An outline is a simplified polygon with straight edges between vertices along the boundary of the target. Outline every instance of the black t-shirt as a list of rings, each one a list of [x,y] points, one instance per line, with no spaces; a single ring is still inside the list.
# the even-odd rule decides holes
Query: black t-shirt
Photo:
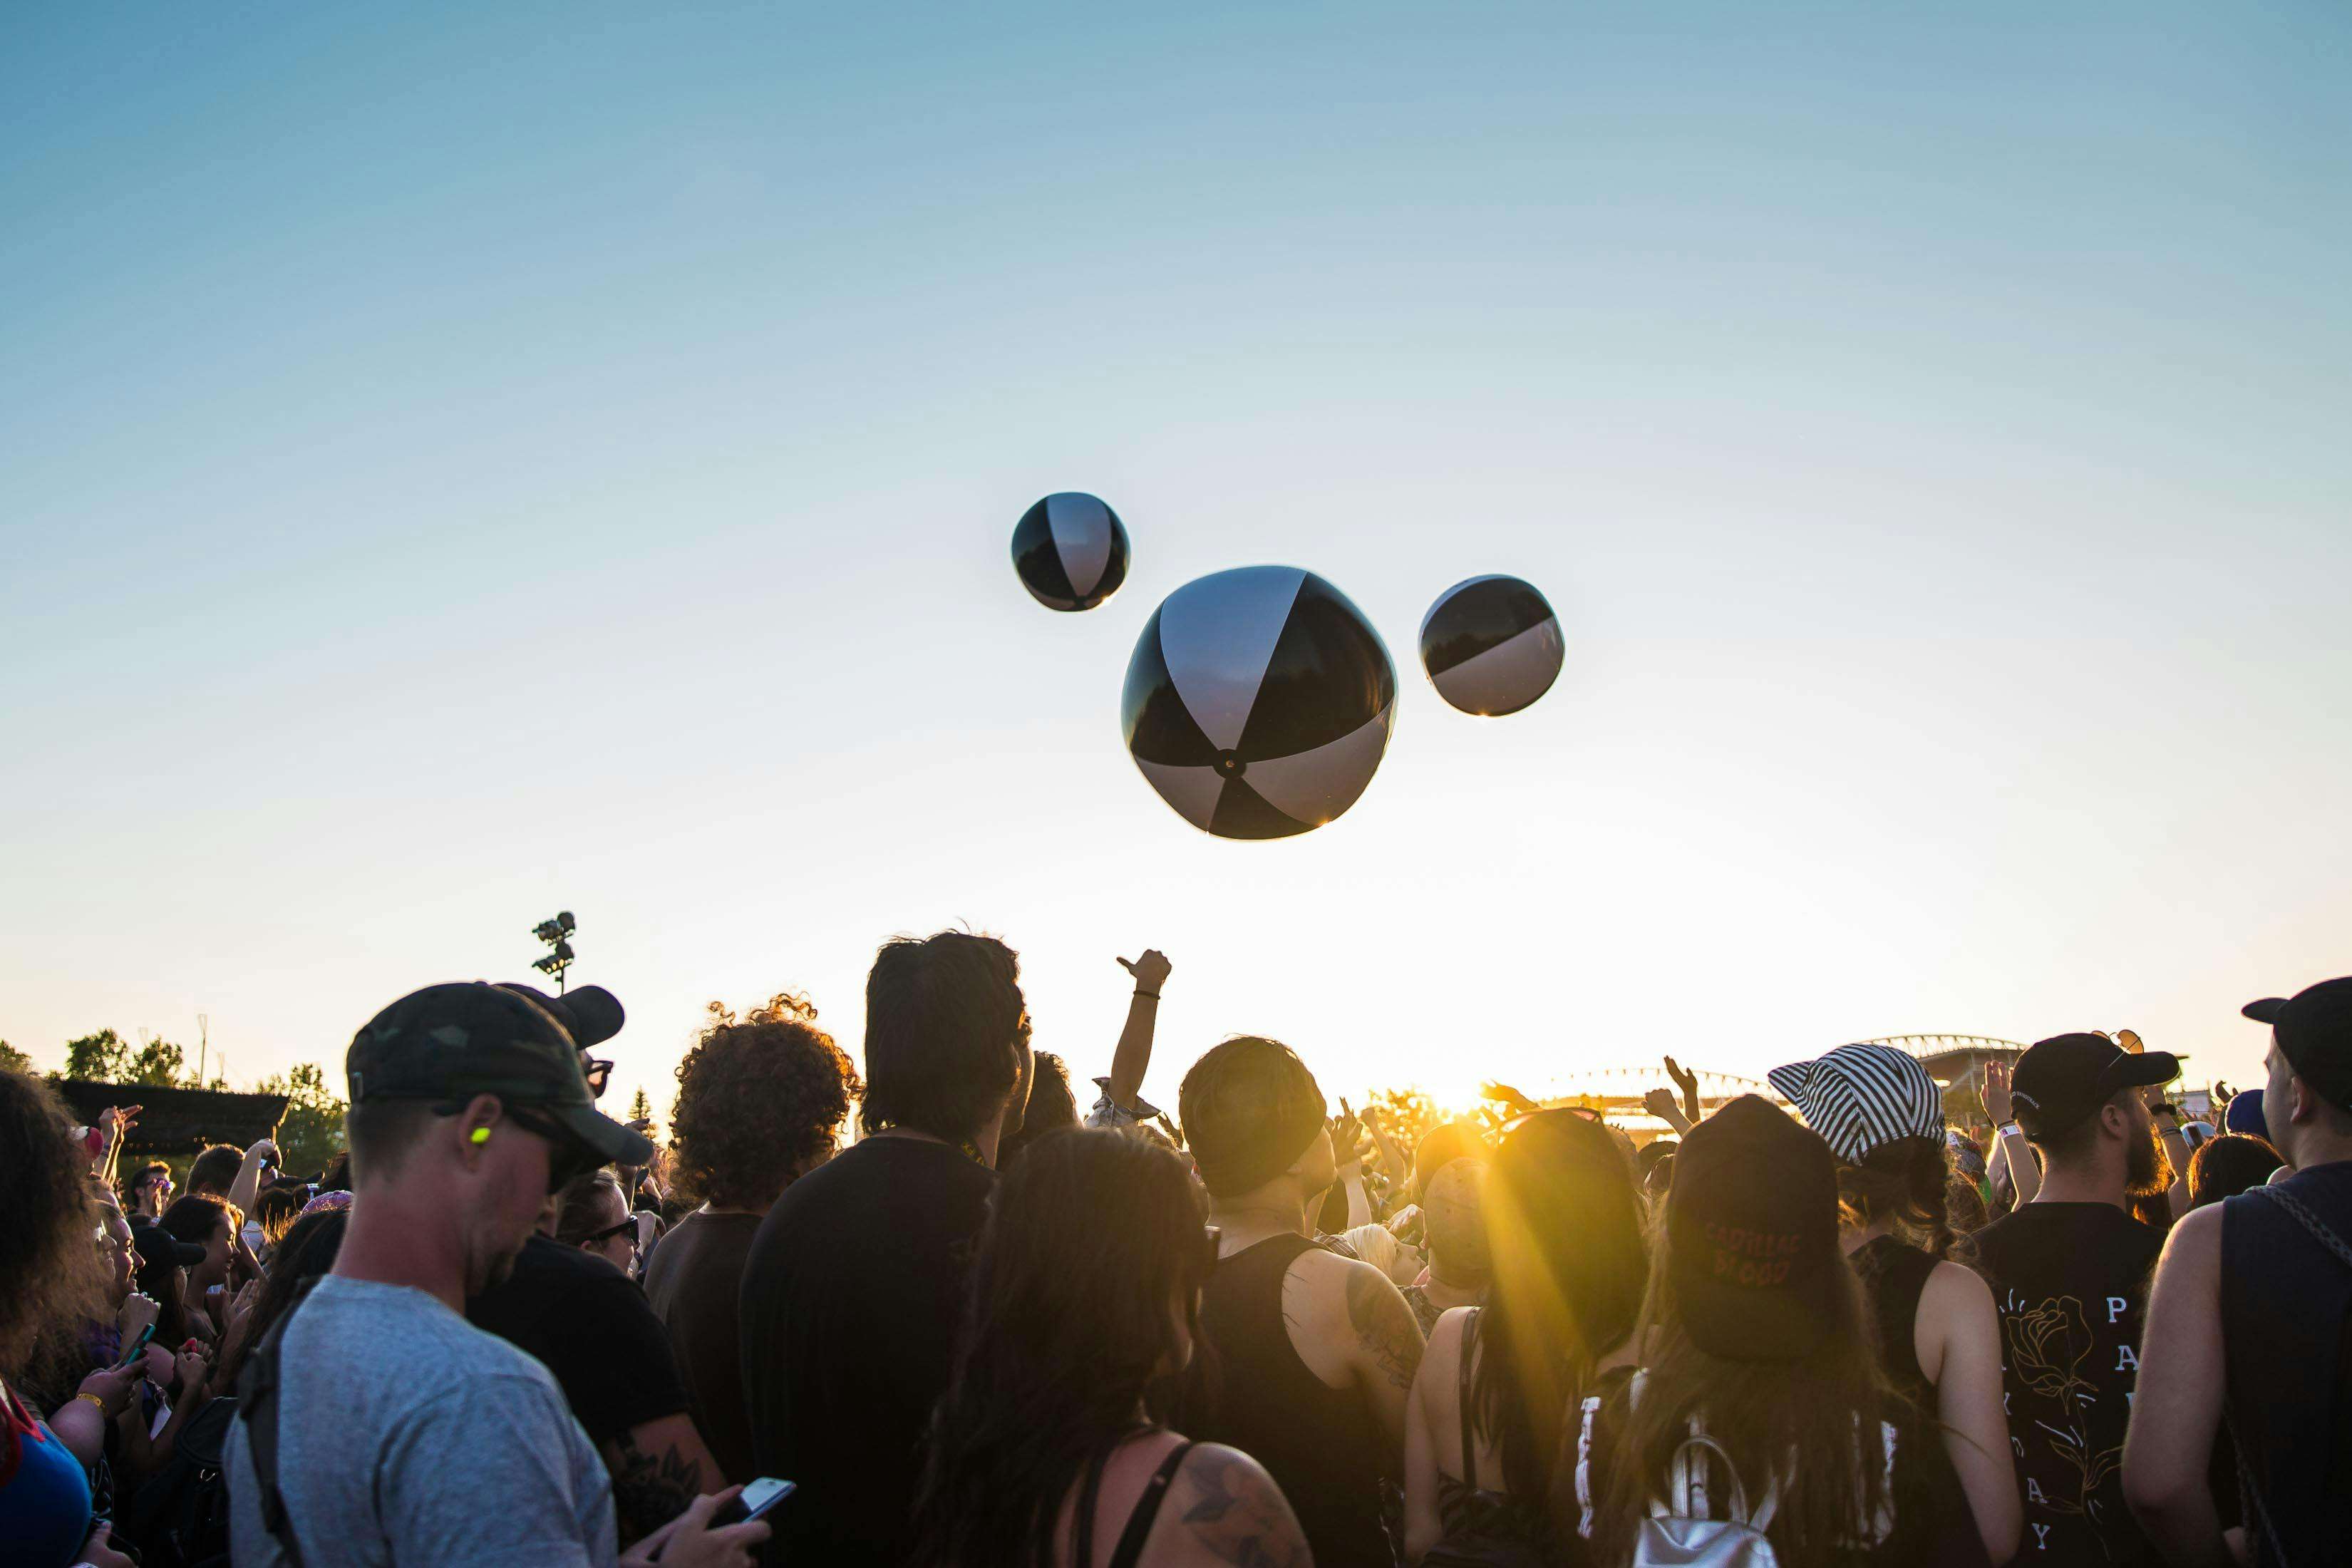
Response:
[[[688,1400],[664,1328],[635,1282],[601,1258],[536,1234],[527,1242],[509,1279],[468,1301],[467,1316],[475,1326],[506,1340],[544,1363],[556,1378],[576,1419],[599,1447],[638,1426],[688,1409]]]
[[[2122,1495],[2121,1458],[2137,1376],[2147,1287],[2164,1237],[2113,1205],[2034,1201],[1977,1234],[1963,1258],[1988,1279],[2002,1318],[2004,1401],[2023,1501],[2024,1531],[2020,1561],[2043,1564],[2130,1563],[2155,1560]]]
[[[792,1184],[761,1224],[745,1264],[740,1298],[742,1370],[758,1473],[798,1483],[793,1501],[770,1516],[775,1531],[769,1561],[834,1565],[895,1564],[903,1560],[930,1410],[947,1385],[970,1262],[996,1178],[952,1146],[913,1138],[877,1137],[864,1141]]]
[[[739,1300],[745,1259],[764,1216],[754,1214],[717,1215],[698,1212],[688,1215],[662,1237],[646,1268],[646,1295],[656,1316],[663,1321],[695,1410],[697,1423],[723,1474],[730,1482],[746,1483],[757,1477],[741,1378]]]

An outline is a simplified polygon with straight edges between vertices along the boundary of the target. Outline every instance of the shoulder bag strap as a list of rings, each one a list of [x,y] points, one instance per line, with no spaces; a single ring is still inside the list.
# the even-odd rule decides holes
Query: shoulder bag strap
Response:
[[[1602,1404],[1600,1395],[1588,1395],[1581,1401],[1581,1417],[1574,1477],[1576,1494],[1580,1510],[1579,1535],[1587,1540],[1591,1539],[1594,1520],[1594,1501],[1591,1486],[1590,1465],[1596,1414]]]
[[[1465,1323],[1459,1355],[1458,1384],[1458,1413],[1465,1485],[1475,1493],[1478,1486],[1472,1418],[1472,1360],[1476,1331],[1483,1314],[1483,1308],[1472,1308]]]
[[[302,1283],[285,1311],[248,1356],[238,1378],[238,1409],[247,1427],[248,1453],[253,1468],[263,1523],[291,1568],[304,1568],[304,1559],[278,1482],[278,1395],[280,1388],[279,1353],[286,1330],[316,1282],[316,1279]]]

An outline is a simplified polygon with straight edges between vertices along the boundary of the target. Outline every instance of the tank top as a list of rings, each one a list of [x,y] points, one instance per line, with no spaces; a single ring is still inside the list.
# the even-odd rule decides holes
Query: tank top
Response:
[[[1879,1338],[1882,1365],[1893,1385],[1924,1413],[1933,1415],[1937,1407],[1935,1386],[1926,1378],[1917,1360],[1916,1329],[1919,1303],[1926,1285],[1938,1260],[1930,1253],[1887,1236],[1874,1238],[1850,1255],[1851,1263],[1870,1300]]]
[[[2258,1517],[2257,1498],[2243,1500],[2246,1532],[2257,1565],[2276,1564],[2272,1532],[2294,1563],[2330,1561],[2352,1537],[2352,1267],[2263,1191],[2224,1199],[2221,1241],[2221,1305],[2225,1356],[2225,1402],[2230,1426],[2269,1528]],[[2338,1238],[2352,1244],[2352,1161],[2301,1171],[2274,1188],[2299,1203]]]
[[[1160,1464],[1132,1507],[1107,1568],[1136,1568],[1171,1483],[1194,1443],[1187,1440],[1171,1451]],[[1072,1561],[1075,1568],[1090,1568],[1093,1559],[1093,1520],[1103,1472],[1111,1453],[1107,1450],[1091,1463],[1076,1505],[1076,1527]]]
[[[1300,1236],[1281,1236],[1256,1244],[1220,1261],[1202,1292],[1200,1321],[1208,1352],[1193,1359],[1181,1426],[1200,1440],[1225,1443],[1253,1456],[1265,1467],[1293,1506],[1318,1568],[1389,1568],[1392,1559],[1381,1521],[1380,1479],[1384,1469],[1385,1444],[1380,1422],[1359,1389],[1333,1388],[1316,1376],[1293,1349],[1282,1308],[1283,1283],[1291,1263],[1316,1245]]]
[[[67,1564],[74,1562],[92,1526],[91,1495],[88,1475],[62,1441],[9,1390],[0,1386],[0,1559],[10,1563]]]

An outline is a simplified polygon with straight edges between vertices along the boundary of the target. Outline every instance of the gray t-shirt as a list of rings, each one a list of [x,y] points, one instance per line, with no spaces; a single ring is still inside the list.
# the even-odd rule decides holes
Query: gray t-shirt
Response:
[[[610,1568],[617,1555],[614,1512],[605,1468],[544,1366],[418,1289],[327,1276],[314,1287],[287,1327],[280,1351],[278,1482],[307,1565],[544,1564],[553,1568]],[[287,1558],[263,1526],[241,1418],[226,1445],[236,1568],[281,1568]]]

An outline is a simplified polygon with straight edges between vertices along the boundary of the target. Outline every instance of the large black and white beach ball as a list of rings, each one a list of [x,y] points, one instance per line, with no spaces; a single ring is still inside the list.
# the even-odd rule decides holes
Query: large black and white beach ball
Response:
[[[1179,588],[1152,614],[1130,660],[1123,695],[1122,723],[1129,752],[1144,776],[1179,815],[1206,832],[1227,838],[1271,838],[1304,833],[1340,816],[1364,792],[1381,759],[1395,720],[1396,677],[1389,654],[1371,625],[1343,594],[1315,574],[1290,567],[1255,566],[1216,573]]]
[[[1117,514],[1098,498],[1081,492],[1061,492],[1046,496],[1030,508],[1018,521],[1012,542],[1013,561],[1024,588],[1040,603],[1055,610],[1071,612],[1091,609],[1109,598],[1123,583],[1129,567],[1129,537]]]
[[[1479,716],[1499,716],[1522,710],[1542,697],[1554,682],[1563,665],[1563,637],[1554,612],[1541,593],[1523,579],[1488,574],[1458,584],[1440,596],[1423,622],[1419,641],[1423,668],[1441,696],[1454,708]]]

